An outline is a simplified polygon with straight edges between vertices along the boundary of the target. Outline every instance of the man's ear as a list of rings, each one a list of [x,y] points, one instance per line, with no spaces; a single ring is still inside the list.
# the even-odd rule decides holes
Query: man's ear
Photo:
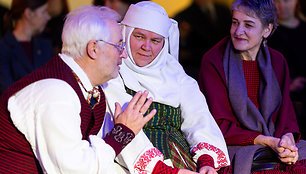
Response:
[[[97,42],[93,40],[92,40],[88,42],[86,49],[88,56],[89,57],[92,59],[96,59],[97,58],[97,54],[99,47]]]

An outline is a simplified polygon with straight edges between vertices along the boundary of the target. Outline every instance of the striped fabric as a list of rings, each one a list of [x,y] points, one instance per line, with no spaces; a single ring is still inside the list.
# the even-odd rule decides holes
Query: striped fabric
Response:
[[[49,78],[55,78],[64,80],[76,91],[81,103],[81,129],[84,140],[87,140],[89,135],[96,135],[100,129],[102,125],[105,113],[105,96],[101,89],[101,102],[92,110],[85,99],[79,86],[75,78],[72,73],[72,71],[58,56],[49,61],[46,65],[33,72],[17,82],[10,87],[8,89],[0,98],[0,147],[0,173],[16,173],[20,174],[25,173],[29,173],[33,174],[38,173],[42,173],[41,168],[36,159],[29,144],[23,134],[16,129],[11,121],[9,113],[7,109],[7,104],[9,97],[22,89],[26,86],[38,80]]]
[[[186,140],[181,131],[181,126],[182,122],[181,117],[181,111],[179,107],[175,108],[171,106],[162,104],[155,102],[153,102],[145,115],[155,108],[158,111],[155,115],[143,128],[145,133],[155,147],[161,151],[166,159],[171,159],[175,167],[180,168],[190,169],[191,170],[196,171],[196,165],[191,156],[189,146]],[[133,96],[137,93],[135,91],[131,90],[126,87],[126,92]]]

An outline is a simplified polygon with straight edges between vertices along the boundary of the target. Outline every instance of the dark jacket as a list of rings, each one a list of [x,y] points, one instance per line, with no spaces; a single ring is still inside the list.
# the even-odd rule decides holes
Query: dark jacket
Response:
[[[33,57],[33,65],[28,59],[24,50],[21,45],[16,39],[12,32],[8,32],[0,41],[0,94],[2,94],[4,90],[8,88],[11,84],[43,65],[52,58],[53,54],[53,50],[50,41],[38,36],[32,39]]]

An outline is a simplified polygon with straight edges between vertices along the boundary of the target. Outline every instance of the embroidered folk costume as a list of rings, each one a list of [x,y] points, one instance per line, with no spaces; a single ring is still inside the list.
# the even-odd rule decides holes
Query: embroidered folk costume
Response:
[[[143,159],[144,168],[148,168],[164,158],[166,163],[175,167],[184,168],[193,170],[204,165],[208,165],[216,168],[220,168],[229,165],[229,159],[224,139],[221,132],[209,111],[205,98],[199,89],[197,82],[186,74],[178,61],[178,54],[179,36],[177,23],[175,20],[168,18],[166,11],[160,6],[150,1],[145,1],[130,6],[122,22],[123,26],[123,32],[126,43],[127,59],[123,60],[118,78],[114,79],[103,85],[103,89],[108,100],[109,109],[107,113],[113,115],[115,103],[117,100],[123,107],[129,102],[135,92],[149,90],[149,96],[154,98],[150,109],[157,109],[157,113],[144,127],[145,134],[141,135],[144,140],[149,138],[153,145],[163,153],[157,155],[153,153],[155,158]],[[130,40],[131,34],[135,28],[147,30],[158,34],[164,37],[165,41],[163,48],[152,62],[145,66],[141,67],[137,66],[132,56],[131,51]],[[143,151],[151,145],[151,143],[143,144],[136,150]],[[128,152],[122,156],[127,157],[130,144],[121,152]],[[135,139],[139,136],[138,134]]]
[[[4,173],[75,173],[113,173],[118,168],[114,164],[114,159],[121,151],[134,137],[134,133],[128,128],[121,124],[116,124],[114,128],[102,137],[101,126],[113,126],[114,123],[104,122],[104,118],[106,108],[105,97],[100,87],[99,90],[101,94],[99,103],[92,109],[86,99],[88,94],[85,90],[89,91],[93,88],[86,74],[76,62],[69,56],[63,54],[52,59],[44,66],[35,71],[19,81],[12,86],[1,96],[0,103],[0,119],[1,123],[0,132],[0,171]],[[79,78],[83,85],[80,85],[72,72]],[[117,138],[120,133],[121,140]]]

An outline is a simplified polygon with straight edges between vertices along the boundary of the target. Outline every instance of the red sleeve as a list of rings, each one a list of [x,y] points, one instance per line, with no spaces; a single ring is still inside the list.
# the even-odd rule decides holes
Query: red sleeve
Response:
[[[178,168],[174,168],[167,165],[163,162],[162,161],[158,161],[153,170],[152,174],[177,174],[179,170]]]
[[[213,168],[215,168],[214,165],[214,161],[213,159],[210,155],[204,154],[202,155],[198,158],[197,163],[198,170],[203,167],[205,166],[209,166]]]
[[[211,112],[219,126],[223,134],[226,141],[227,145],[238,145],[253,144],[254,138],[260,134],[257,132],[251,131],[245,128],[241,127],[232,110],[228,95],[228,91],[227,89],[223,67],[223,62],[222,62],[224,46],[227,41],[223,40],[214,47],[204,55],[202,62],[198,81],[201,90],[204,94],[206,98],[209,108]]]

